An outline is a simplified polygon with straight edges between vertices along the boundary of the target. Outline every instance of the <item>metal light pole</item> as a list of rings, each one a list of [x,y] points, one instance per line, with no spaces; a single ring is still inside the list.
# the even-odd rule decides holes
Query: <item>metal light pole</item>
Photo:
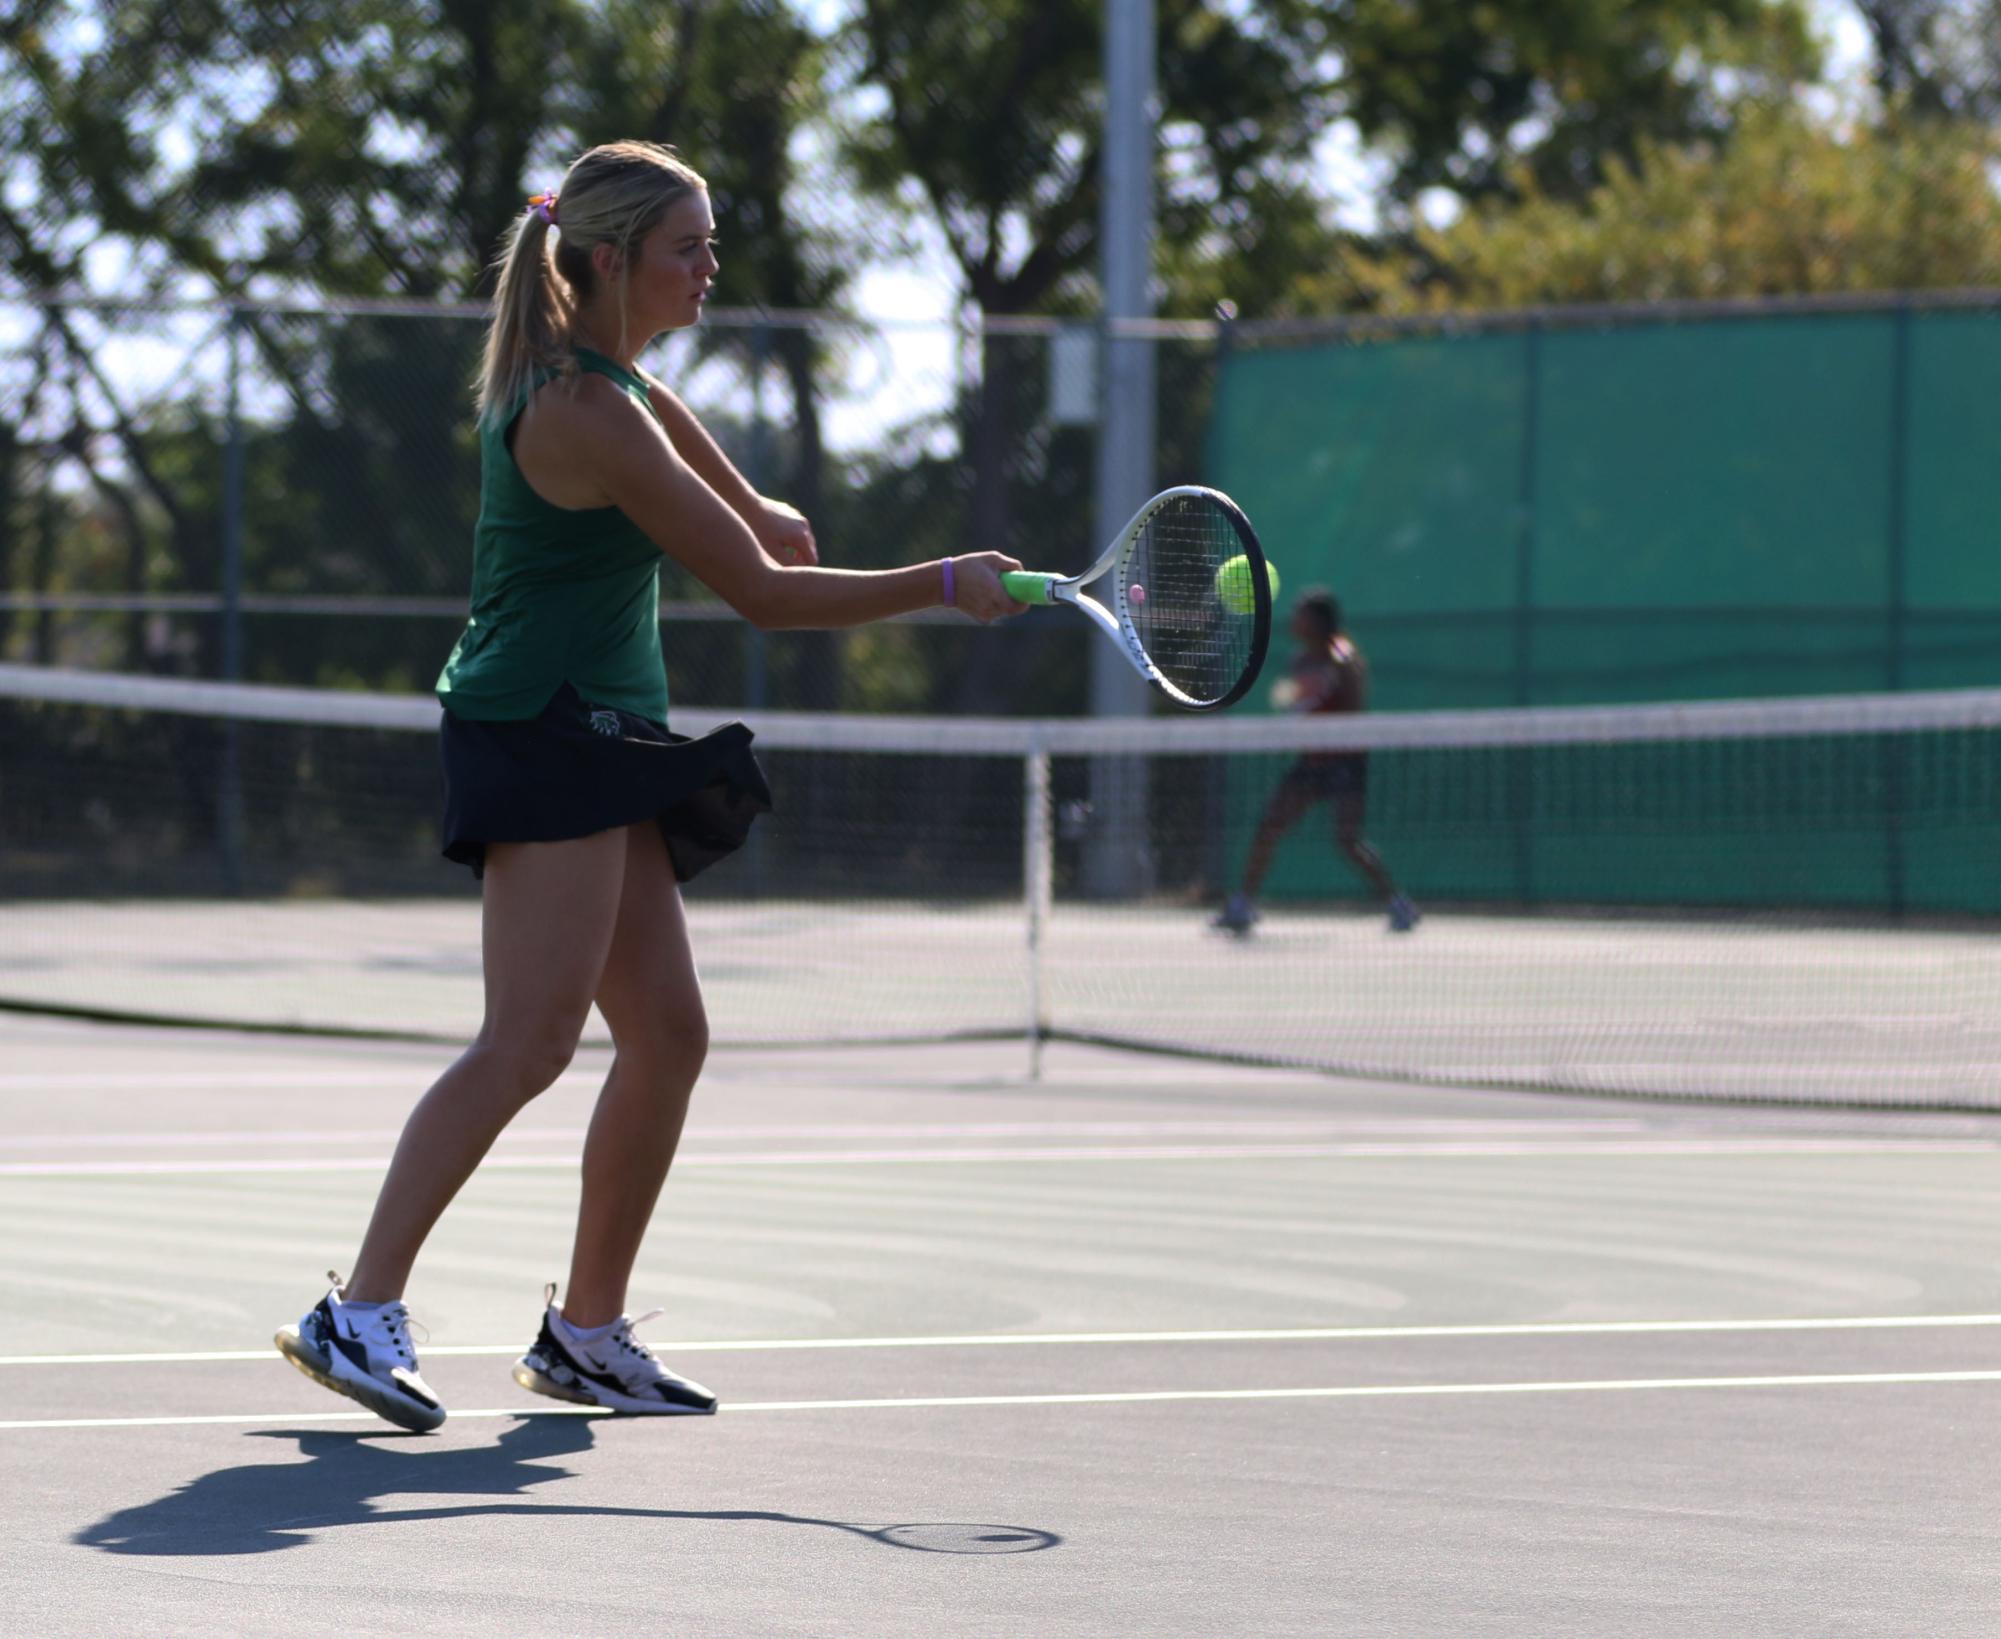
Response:
[[[1110,540],[1154,490],[1155,382],[1153,339],[1118,334],[1118,322],[1152,316],[1153,152],[1156,133],[1154,0],[1106,0],[1104,54],[1106,91],[1100,216],[1102,399],[1096,470],[1096,546]],[[1138,758],[1094,758],[1091,770],[1092,827],[1085,851],[1086,887],[1093,897],[1118,899],[1144,890],[1151,875],[1146,836],[1146,766]],[[1101,642],[1091,645],[1091,709],[1098,716],[1140,716],[1148,710],[1148,688],[1113,646]]]

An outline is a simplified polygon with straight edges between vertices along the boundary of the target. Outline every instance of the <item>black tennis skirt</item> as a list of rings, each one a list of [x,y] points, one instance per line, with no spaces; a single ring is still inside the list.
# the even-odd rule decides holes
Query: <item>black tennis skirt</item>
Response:
[[[736,721],[696,740],[672,734],[663,725],[633,713],[591,704],[566,683],[536,718],[485,722],[444,713],[440,746],[444,774],[443,853],[483,877],[486,847],[494,843],[564,841],[652,819],[661,827],[678,881],[686,882],[745,843],[755,818],[773,809],[769,786],[751,750],[752,732]]]

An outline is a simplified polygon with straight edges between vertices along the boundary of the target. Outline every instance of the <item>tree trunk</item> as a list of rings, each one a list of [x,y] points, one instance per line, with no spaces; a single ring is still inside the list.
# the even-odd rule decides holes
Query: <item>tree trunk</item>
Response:
[[[36,547],[32,564],[31,591],[39,597],[47,597],[52,592],[57,554],[57,509],[54,496],[53,474],[55,446],[46,444],[39,474],[40,482],[36,508]],[[33,660],[36,664],[46,666],[55,664],[55,613],[45,605],[34,616]]]
[[[18,435],[12,422],[0,421],[0,592],[11,592],[16,588],[15,543],[25,538],[18,510],[22,503],[19,487],[20,468]],[[0,660],[4,660],[8,652],[14,623],[14,612],[0,610]]]
[[[127,539],[125,586],[127,594],[136,597],[145,592],[147,549],[144,526],[128,496],[121,490],[119,494],[121,520],[125,528]],[[149,617],[145,611],[135,609],[126,616],[124,636],[124,670],[137,673],[146,669],[146,628]]]

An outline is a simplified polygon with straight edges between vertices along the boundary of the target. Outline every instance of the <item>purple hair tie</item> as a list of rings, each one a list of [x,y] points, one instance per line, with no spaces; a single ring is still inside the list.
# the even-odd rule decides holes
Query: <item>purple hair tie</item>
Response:
[[[943,603],[948,606],[956,605],[956,597],[954,560],[950,557],[942,560],[943,576]]]
[[[534,194],[528,199],[528,206],[544,223],[553,226],[557,224],[557,194],[550,192]]]

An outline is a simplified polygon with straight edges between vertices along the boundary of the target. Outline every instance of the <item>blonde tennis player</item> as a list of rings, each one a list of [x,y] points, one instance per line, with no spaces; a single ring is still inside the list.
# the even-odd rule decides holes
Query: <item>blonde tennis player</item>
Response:
[[[276,1342],[297,1368],[406,1429],[436,1429],[447,1411],[420,1373],[403,1295],[424,1239],[510,1120],[568,1067],[593,1003],[608,1023],[615,1054],[585,1138],[581,1203],[562,1302],[547,1288],[538,1335],[513,1370],[518,1383],[542,1395],[634,1414],[710,1413],[716,1396],[655,1360],[626,1314],[628,1282],[704,1061],[708,1031],[678,885],[740,846],[770,797],[742,724],[694,741],[671,734],[657,603],[657,570],[665,553],[761,628],[845,628],[945,603],[985,622],[1020,610],[997,579],[1015,560],[988,552],[869,573],[820,567],[808,520],[750,487],[679,398],[635,362],[655,336],[697,324],[718,274],[714,212],[704,180],[664,146],[620,141],[582,154],[553,193],[534,196],[515,224],[499,273],[477,398],[482,471],[470,617],[440,676],[445,853],[483,877],[484,1021],[470,1046],[421,1098],[402,1133],[351,1272]]]

